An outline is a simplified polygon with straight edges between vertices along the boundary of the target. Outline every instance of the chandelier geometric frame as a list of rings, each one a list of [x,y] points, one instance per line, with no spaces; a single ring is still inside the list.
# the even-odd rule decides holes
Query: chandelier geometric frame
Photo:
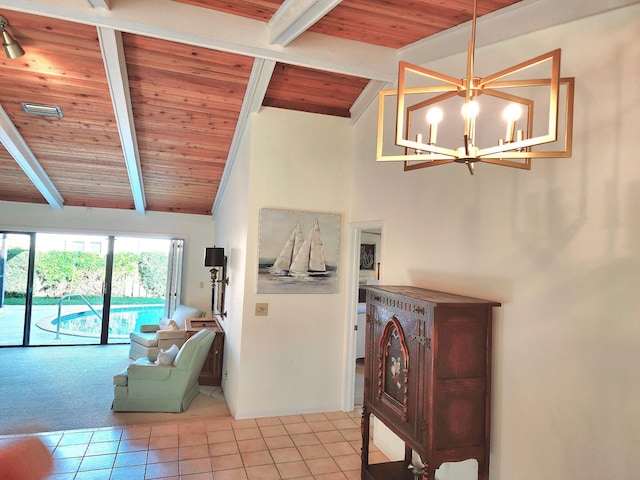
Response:
[[[451,163],[465,163],[473,175],[475,163],[482,162],[529,170],[532,158],[564,158],[572,156],[573,108],[575,79],[571,77],[560,77],[560,48],[482,78],[474,76],[476,5],[475,1],[471,36],[468,47],[466,78],[460,79],[402,61],[398,64],[398,89],[379,91],[376,161],[403,161],[405,171]],[[498,138],[495,145],[483,146],[476,145],[476,123],[481,121],[476,99],[488,96],[505,102],[524,114],[524,127],[516,130],[516,116],[507,120],[505,138]],[[457,146],[437,145],[436,138],[438,125],[442,118],[441,110],[435,119],[427,122],[429,131],[420,131],[420,112],[432,106],[431,110],[439,110],[438,105],[453,97],[463,97],[462,118],[462,131]],[[548,90],[548,111],[543,113],[549,117],[546,130],[534,136],[533,124],[536,101],[518,94],[523,88],[531,90],[540,89]],[[395,97],[396,101],[394,145],[402,148],[401,153],[385,153],[385,107],[389,97]],[[558,141],[560,106],[563,112],[564,133],[561,150],[535,150],[531,148]],[[521,74],[529,69],[535,69],[541,65],[550,67],[550,78],[520,78]],[[426,84],[417,86],[409,85],[407,80],[408,74]],[[562,96],[565,103],[559,104]]]

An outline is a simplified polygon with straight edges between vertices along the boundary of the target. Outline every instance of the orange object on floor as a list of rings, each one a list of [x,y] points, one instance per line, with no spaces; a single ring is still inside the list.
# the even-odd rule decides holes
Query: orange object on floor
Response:
[[[45,478],[51,469],[52,465],[52,460],[49,451],[42,441],[36,437],[28,437],[0,449],[0,480],[40,480]]]

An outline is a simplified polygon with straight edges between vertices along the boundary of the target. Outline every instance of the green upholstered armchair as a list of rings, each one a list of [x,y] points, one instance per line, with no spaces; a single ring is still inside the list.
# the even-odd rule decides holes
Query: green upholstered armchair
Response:
[[[207,330],[201,330],[186,341],[179,351],[172,365],[158,365],[146,358],[139,359],[134,362],[125,370],[114,377],[114,400],[112,406],[113,411],[175,412],[181,412],[186,410],[193,399],[199,392],[198,378],[215,336],[214,332]]]
[[[130,335],[130,344],[129,357],[133,359],[146,358],[155,361],[159,351],[168,349],[174,344],[181,348],[186,339],[186,319],[191,318],[200,318],[206,314],[197,308],[184,305],[178,305],[175,310],[171,319],[164,319],[157,324],[150,324],[140,325],[140,332],[132,332]],[[175,330],[164,329],[170,320],[175,322],[177,329]]]

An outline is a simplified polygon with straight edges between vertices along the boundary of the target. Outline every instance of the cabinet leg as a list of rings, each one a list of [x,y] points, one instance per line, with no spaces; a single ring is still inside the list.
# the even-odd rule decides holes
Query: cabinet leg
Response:
[[[369,447],[370,425],[370,413],[363,407],[361,419],[361,434],[362,440],[361,463],[361,474],[364,479],[364,473],[368,466]]]
[[[489,462],[487,461],[478,461],[478,480],[489,480]]]

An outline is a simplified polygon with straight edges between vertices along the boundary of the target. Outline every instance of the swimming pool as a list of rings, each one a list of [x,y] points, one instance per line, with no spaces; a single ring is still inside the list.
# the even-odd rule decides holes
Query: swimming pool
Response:
[[[141,305],[137,306],[117,307],[110,308],[109,333],[109,338],[129,338],[130,333],[139,329],[140,325],[157,323],[164,315],[164,305]],[[87,337],[101,337],[101,320],[90,310],[84,310],[60,316],[60,334]],[[37,326],[42,329],[56,333],[58,320],[57,316],[37,321]],[[102,316],[102,309],[95,310]]]

